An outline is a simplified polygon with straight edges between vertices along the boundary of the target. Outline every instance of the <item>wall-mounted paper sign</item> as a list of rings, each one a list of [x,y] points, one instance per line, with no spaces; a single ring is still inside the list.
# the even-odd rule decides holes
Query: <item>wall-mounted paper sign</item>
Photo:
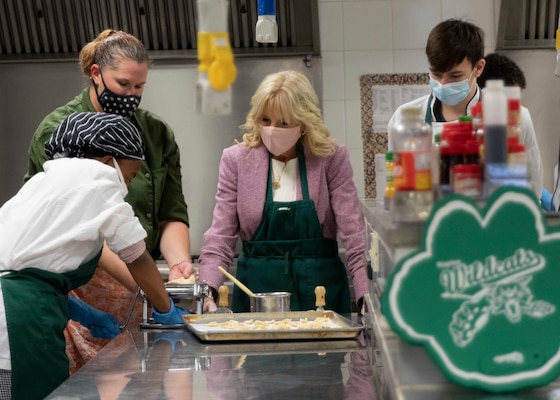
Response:
[[[407,341],[424,346],[446,376],[457,384],[497,392],[503,392],[547,384],[560,375],[560,226],[549,226],[534,193],[522,188],[504,187],[493,193],[481,209],[472,200],[460,195],[452,195],[436,203],[426,223],[421,247],[400,261],[388,279],[382,299],[382,310],[393,330]]]
[[[387,126],[391,117],[399,106],[420,97],[430,93],[431,89],[429,85],[405,84],[397,85],[376,85],[372,87],[373,115],[373,128],[374,132],[387,132]]]

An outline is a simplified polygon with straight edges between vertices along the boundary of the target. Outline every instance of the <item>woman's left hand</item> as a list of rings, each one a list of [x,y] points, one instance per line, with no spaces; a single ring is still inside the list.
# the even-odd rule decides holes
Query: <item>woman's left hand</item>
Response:
[[[183,278],[188,279],[191,275],[195,273],[194,267],[190,261],[182,261],[175,264],[170,267],[168,280],[171,281]]]

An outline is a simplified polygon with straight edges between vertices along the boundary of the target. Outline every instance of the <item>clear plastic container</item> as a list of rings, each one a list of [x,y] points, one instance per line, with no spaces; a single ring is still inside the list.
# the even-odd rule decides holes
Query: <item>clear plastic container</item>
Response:
[[[424,121],[419,107],[407,107],[402,110],[402,119],[389,128],[393,151],[394,173],[394,184],[395,192],[391,208],[392,222],[397,223],[419,222],[427,218],[433,204],[433,197],[431,177],[432,131],[431,126]]]
[[[432,145],[431,163],[432,185],[432,189],[434,198],[434,202],[438,200],[442,197],[440,184],[441,164],[441,155],[440,151],[441,141],[441,134],[434,134],[434,141]]]
[[[485,160],[486,164],[503,164],[507,163],[507,135],[508,107],[507,98],[504,89],[504,85],[502,80],[488,80],[482,96],[483,110]]]

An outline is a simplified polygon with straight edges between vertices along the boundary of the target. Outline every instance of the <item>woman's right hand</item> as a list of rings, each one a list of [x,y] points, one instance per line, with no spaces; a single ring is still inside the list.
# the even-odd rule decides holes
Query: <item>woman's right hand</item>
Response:
[[[208,296],[204,298],[203,309],[203,313],[205,314],[209,313],[212,314],[216,312],[217,308],[217,306],[215,302],[213,297]]]

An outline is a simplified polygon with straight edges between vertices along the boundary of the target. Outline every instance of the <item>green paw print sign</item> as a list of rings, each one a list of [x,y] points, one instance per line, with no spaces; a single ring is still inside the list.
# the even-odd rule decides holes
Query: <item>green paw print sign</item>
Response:
[[[422,247],[399,262],[389,277],[382,299],[382,310],[393,330],[409,342],[423,345],[449,379],[461,385],[497,392],[509,391],[548,384],[560,374],[560,227],[549,226],[535,196],[527,190],[519,188],[502,188],[490,196],[482,210],[470,199],[457,195],[449,196],[436,204],[425,226]]]

